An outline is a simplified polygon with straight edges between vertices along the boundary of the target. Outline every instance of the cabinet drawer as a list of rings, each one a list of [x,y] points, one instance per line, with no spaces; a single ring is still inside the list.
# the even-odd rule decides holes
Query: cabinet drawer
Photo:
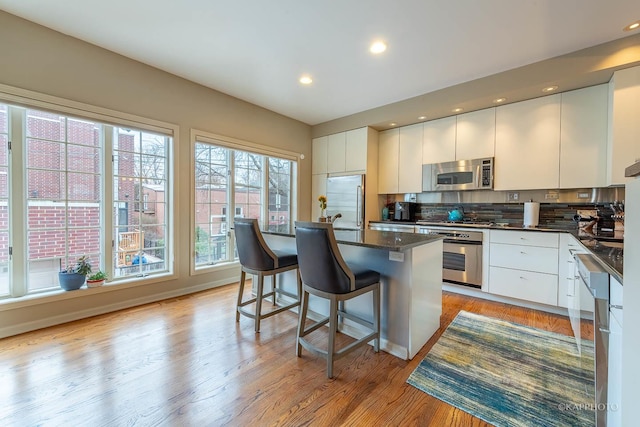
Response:
[[[518,231],[502,230],[491,230],[490,237],[490,243],[498,243],[518,245],[535,246],[559,248],[559,238],[558,233],[548,232]]]
[[[558,282],[558,275],[516,270],[507,268],[497,267],[490,267],[490,281],[489,292],[493,294],[516,298],[528,301],[557,306]]]
[[[541,247],[535,246],[523,246],[495,243],[490,243],[490,265],[500,267],[544,273],[558,275],[558,250],[554,248]]]

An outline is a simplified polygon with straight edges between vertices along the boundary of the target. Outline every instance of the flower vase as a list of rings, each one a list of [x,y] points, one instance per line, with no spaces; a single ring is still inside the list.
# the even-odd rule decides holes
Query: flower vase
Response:
[[[319,222],[327,222],[326,214],[325,209],[321,209],[320,217],[318,219]]]

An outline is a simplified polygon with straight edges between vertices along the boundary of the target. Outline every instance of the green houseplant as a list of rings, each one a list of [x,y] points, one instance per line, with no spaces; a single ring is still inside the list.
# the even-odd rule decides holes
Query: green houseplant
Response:
[[[106,274],[103,271],[99,270],[96,273],[92,274],[87,277],[87,287],[90,287],[89,288],[102,286],[107,278],[108,278]]]
[[[61,288],[66,291],[75,290],[79,289],[85,282],[87,276],[91,273],[92,269],[90,261],[86,255],[78,258],[75,264],[67,266],[67,267],[59,272],[59,283]]]

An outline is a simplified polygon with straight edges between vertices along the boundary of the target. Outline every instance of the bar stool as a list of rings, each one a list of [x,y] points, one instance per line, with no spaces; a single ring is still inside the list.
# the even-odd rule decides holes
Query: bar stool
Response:
[[[297,258],[296,254],[270,249],[266,243],[259,229],[257,220],[249,218],[235,218],[234,223],[234,231],[236,238],[236,246],[241,266],[241,276],[237,303],[236,322],[239,322],[240,314],[255,320],[255,332],[259,333],[261,320],[300,305],[301,289],[301,284]],[[279,287],[277,277],[278,273],[296,269],[297,281],[297,296]],[[262,302],[264,298],[272,297],[274,306],[276,305],[278,293],[295,299],[297,301],[262,314]],[[258,281],[255,297],[243,301],[244,286],[247,273],[258,276]],[[264,276],[274,276],[273,283],[273,288],[269,293],[264,293]],[[248,305],[254,303],[256,309],[252,312],[244,307]]]
[[[347,264],[342,257],[336,241],[331,223],[296,222],[296,242],[299,266],[303,289],[297,334],[296,356],[301,357],[302,346],[311,353],[327,358],[327,378],[333,378],[333,361],[366,344],[373,339],[375,352],[379,352],[380,310],[380,273],[359,267],[352,263]],[[334,348],[339,317],[349,319],[368,328],[365,336],[339,349]],[[373,292],[373,323],[344,311],[344,301],[369,292]],[[310,294],[329,300],[329,316],[306,327],[307,314]],[[328,346],[326,351],[312,344],[304,337],[321,327],[329,322],[329,331]]]

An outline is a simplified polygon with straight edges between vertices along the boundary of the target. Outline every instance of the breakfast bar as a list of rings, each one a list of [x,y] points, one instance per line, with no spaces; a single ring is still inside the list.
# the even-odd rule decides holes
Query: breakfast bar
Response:
[[[334,230],[343,257],[347,260],[381,273],[381,349],[402,359],[412,359],[422,347],[440,327],[440,318],[442,311],[442,256],[443,246],[442,237],[438,236],[370,230]],[[346,310],[367,319],[372,319],[370,295],[365,294],[345,303]],[[263,237],[272,249],[296,250],[295,236],[266,232]],[[312,296],[310,302],[310,310],[324,316],[328,311],[328,305],[323,301]],[[295,293],[295,272],[286,272],[279,285]],[[358,337],[360,325],[345,321],[342,330],[352,336]]]

